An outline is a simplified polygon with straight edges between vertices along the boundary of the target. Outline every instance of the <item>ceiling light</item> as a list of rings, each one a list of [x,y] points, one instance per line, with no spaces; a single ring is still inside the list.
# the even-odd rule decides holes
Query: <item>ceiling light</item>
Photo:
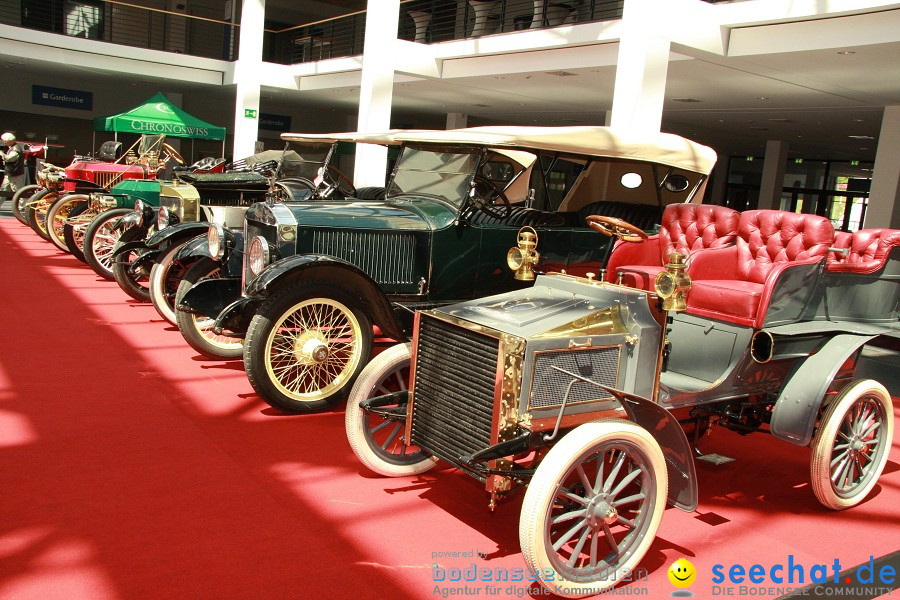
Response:
[[[764,101],[770,99],[767,97],[757,97],[758,100],[760,100]]]
[[[875,139],[873,136],[863,135],[850,135],[847,137],[854,139],[874,140]]]
[[[856,53],[853,51],[838,51],[837,54],[840,55],[852,55]]]
[[[560,77],[564,77],[577,76],[577,74],[571,72],[565,71],[549,71],[551,72],[546,72],[546,74]]]

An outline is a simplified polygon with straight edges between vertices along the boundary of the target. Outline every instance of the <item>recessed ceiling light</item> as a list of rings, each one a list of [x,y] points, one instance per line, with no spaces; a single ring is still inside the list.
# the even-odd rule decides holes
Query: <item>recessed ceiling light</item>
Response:
[[[764,101],[770,99],[767,97],[757,97],[758,100],[760,100]]]
[[[864,122],[864,119],[853,119],[852,122],[858,123],[863,122]]]
[[[546,74],[561,77],[566,77],[577,76],[577,74],[575,73],[559,70],[561,71],[554,71],[546,72]]]
[[[495,76],[495,79],[499,80],[503,80],[506,79],[505,77],[501,76]]]
[[[856,53],[853,51],[838,51],[837,54],[840,55],[852,55]]]
[[[871,140],[876,139],[872,136],[864,135],[849,135],[848,137],[852,138],[853,139],[860,139]]]

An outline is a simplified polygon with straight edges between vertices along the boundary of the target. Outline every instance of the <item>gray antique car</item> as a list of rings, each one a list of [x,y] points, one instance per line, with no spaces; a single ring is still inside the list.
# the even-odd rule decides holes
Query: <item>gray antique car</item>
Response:
[[[856,370],[862,350],[872,346],[900,350],[900,231],[878,229],[836,234],[827,218],[769,210],[736,211],[706,204],[668,206],[658,234],[642,240],[632,225],[599,217],[597,223],[636,243],[618,242],[605,281],[556,272],[538,276],[533,287],[417,313],[412,343],[396,345],[376,357],[359,377],[348,399],[345,429],[354,452],[369,469],[386,476],[420,474],[443,460],[485,483],[492,509],[498,499],[525,486],[518,531],[525,565],[553,593],[572,598],[602,593],[633,571],[651,545],[667,503],[690,512],[699,503],[694,459],[720,464],[731,459],[715,454],[703,454],[696,442],[715,425],[745,434],[761,431],[790,444],[811,447],[810,481],[815,497],[828,508],[843,509],[859,504],[872,491],[887,461],[892,444],[894,413],[890,395],[883,385]],[[518,255],[541,250],[525,238],[510,254],[512,267],[519,268]]]
[[[290,140],[334,139],[401,146],[385,200],[253,205],[247,212],[244,236],[247,251],[242,276],[199,281],[184,296],[177,309],[216,319],[214,331],[244,338],[244,361],[249,380],[265,401],[289,413],[325,410],[341,401],[370,356],[374,325],[382,335],[395,340],[407,339],[414,310],[482,296],[522,286],[506,269],[501,250],[515,243],[520,226],[531,225],[542,241],[542,263],[578,273],[601,268],[609,251],[608,239],[584,224],[585,214],[624,215],[644,229],[655,229],[665,205],[699,200],[715,157],[713,150],[673,135],[627,136],[603,127],[547,128],[506,127],[439,131],[399,131],[381,135],[349,134],[314,136],[284,134]]]

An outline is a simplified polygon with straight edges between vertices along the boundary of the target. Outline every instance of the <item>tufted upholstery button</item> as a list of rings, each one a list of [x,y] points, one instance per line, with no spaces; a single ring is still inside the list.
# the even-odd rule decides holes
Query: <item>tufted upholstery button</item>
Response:
[[[609,281],[615,281],[619,271],[624,274],[623,283],[651,291],[656,274],[663,270],[663,265],[671,252],[678,251],[688,255],[707,249],[724,247],[734,243],[740,213],[727,207],[697,204],[674,204],[666,207],[662,216],[659,234],[640,244],[617,244],[609,260],[607,272]]]
[[[878,228],[860,230],[851,234],[840,232],[836,234],[834,246],[849,249],[848,255],[829,253],[827,268],[828,272],[869,273],[877,271],[883,267],[892,248],[900,246],[900,231],[891,229],[882,229]]]
[[[696,258],[692,266],[693,286],[688,297],[688,312],[750,326],[759,327],[764,323],[769,300],[779,277],[787,268],[803,265],[814,265],[823,259],[834,242],[834,231],[831,223],[826,217],[773,210],[754,210],[741,213],[735,246],[727,251],[712,251]]]

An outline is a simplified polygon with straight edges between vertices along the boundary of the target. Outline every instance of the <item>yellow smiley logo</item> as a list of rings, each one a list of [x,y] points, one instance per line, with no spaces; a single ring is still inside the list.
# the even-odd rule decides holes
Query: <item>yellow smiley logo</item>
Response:
[[[674,562],[668,570],[668,577],[672,585],[676,587],[683,588],[689,587],[696,580],[696,570],[692,563],[683,558]]]

